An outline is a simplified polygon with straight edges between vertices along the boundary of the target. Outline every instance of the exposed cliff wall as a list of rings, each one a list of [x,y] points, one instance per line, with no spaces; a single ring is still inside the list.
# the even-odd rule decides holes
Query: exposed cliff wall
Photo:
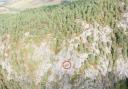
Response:
[[[9,17],[7,16],[9,15],[1,16],[5,18],[0,18],[1,23],[0,28],[1,33],[0,38],[0,88],[5,89],[117,89],[121,86],[119,82],[128,78],[128,10],[127,5],[123,2],[116,2],[115,6],[109,2],[111,1],[113,2],[115,0],[111,0],[105,1],[100,0],[96,2],[91,2],[91,1],[86,4],[86,2],[80,3],[70,4],[64,7],[59,6],[54,9],[48,8],[42,10],[41,12],[39,9],[36,15],[35,11],[31,12],[31,9],[29,12],[34,14],[29,14],[26,12],[21,13],[21,15],[17,14]],[[106,10],[102,13],[95,16],[96,12],[95,10],[93,13],[94,7],[96,9],[97,3],[100,8],[101,9],[97,8],[97,11]],[[85,7],[88,3],[93,6],[88,6],[87,11],[89,13],[84,13]],[[124,89],[127,89],[127,86],[124,82]],[[43,12],[44,17],[37,14],[42,14]],[[107,16],[105,15],[106,11],[108,13]],[[7,17],[10,20],[6,20]],[[73,9],[77,7],[78,9]],[[88,9],[89,7],[92,9]],[[48,15],[49,17],[45,17]]]

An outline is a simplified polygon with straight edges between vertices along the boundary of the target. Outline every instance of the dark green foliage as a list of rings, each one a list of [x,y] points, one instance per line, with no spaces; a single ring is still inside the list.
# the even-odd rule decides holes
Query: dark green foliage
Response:
[[[114,85],[116,86],[115,89],[128,89],[128,80],[126,79],[127,80],[122,80],[120,81],[116,84]]]
[[[8,89],[22,89],[20,85],[19,86],[19,82],[16,81],[12,79],[12,80],[7,81],[6,85],[8,86]]]
[[[51,47],[55,50],[53,51],[57,54],[63,46],[62,43],[67,39],[71,39],[74,35],[74,34],[78,35],[82,32],[81,27],[82,26],[75,21],[78,19],[81,21],[85,20],[89,23],[93,23],[95,21],[99,23],[101,25],[109,25],[112,29],[113,27],[114,31],[112,35],[112,43],[111,52],[110,56],[108,53],[107,58],[112,58],[114,66],[115,61],[118,57],[119,54],[117,48],[120,47],[122,48],[122,53],[125,59],[126,58],[128,57],[128,38],[126,34],[124,32],[122,28],[117,28],[116,24],[117,22],[120,18],[121,12],[122,12],[127,9],[126,8],[128,0],[123,0],[127,3],[122,7],[118,6],[120,5],[120,0],[79,0],[71,3],[67,3],[67,2],[60,5],[56,5],[52,6],[44,7],[33,9],[26,10],[16,14],[0,14],[0,36],[6,34],[10,34],[12,38],[11,39],[13,43],[17,43],[17,41],[21,40],[23,39],[26,32],[30,32],[31,38],[30,36],[29,40],[33,40],[35,43],[38,42],[42,41],[48,34],[51,34]],[[20,85],[19,87],[19,82],[13,80],[7,81],[6,74],[5,76],[6,72],[0,68],[0,89],[21,89]],[[96,55],[90,54],[88,58],[90,64],[96,64],[100,58],[100,57],[104,56],[105,52],[104,47],[102,43],[98,43],[98,47],[100,51],[100,55],[94,56]],[[15,51],[16,44],[15,44],[11,46],[15,52],[12,52],[12,58],[15,64],[17,60],[18,60],[17,64],[14,65],[20,65],[18,64],[23,63],[22,58],[22,53],[20,53],[20,55],[18,59]],[[77,48],[78,52],[86,52],[88,53],[90,51],[88,47],[84,44],[81,41]],[[48,80],[48,73],[46,73],[43,77],[40,85],[42,89],[46,89],[46,84]],[[90,36],[86,38],[90,44],[93,42],[93,37]],[[72,83],[77,79],[79,75],[77,74],[71,79]],[[58,89],[59,85],[55,82],[53,82],[54,89]],[[122,89],[120,88],[125,85],[119,84],[117,88],[118,89]],[[18,70],[24,68],[21,66],[16,66]],[[123,89],[127,89],[126,85]],[[109,42],[107,45],[110,46]],[[20,59],[21,57],[21,62]]]
[[[89,43],[92,43],[93,41],[93,36],[88,36],[87,39]]]
[[[114,28],[115,26],[116,21],[118,21],[120,14],[120,10],[118,9],[119,5],[120,4],[118,0],[79,0],[71,3],[51,6],[34,9],[27,10],[17,14],[6,14],[0,15],[0,34],[2,35],[6,33],[7,33],[11,34],[14,40],[18,40],[23,38],[25,32],[30,32],[30,33],[33,37],[32,39],[38,40],[42,40],[43,37],[48,34],[53,34],[53,38],[56,38],[57,41],[55,42],[59,42],[61,43],[56,43],[59,49],[62,41],[67,38],[71,38],[74,33],[77,34],[78,34],[81,32],[81,28],[79,24],[76,23],[76,19],[85,20],[89,22],[97,21],[97,22],[102,24],[103,25],[109,25]],[[60,40],[61,38],[61,42]]]
[[[81,42],[80,43],[79,45],[78,43],[77,51],[80,52],[84,53],[86,49],[85,44]]]
[[[116,48],[117,47],[122,48],[122,53],[124,58],[126,59],[128,56],[127,57],[128,52],[127,54],[128,46],[128,39],[127,35],[124,31],[123,28],[118,28],[114,30],[115,36],[114,40],[115,39],[114,41],[113,39],[113,44],[115,44],[116,45],[112,47],[114,47],[115,50]],[[114,42],[115,42],[116,43],[114,43]],[[118,53],[117,52],[117,54],[118,54]]]

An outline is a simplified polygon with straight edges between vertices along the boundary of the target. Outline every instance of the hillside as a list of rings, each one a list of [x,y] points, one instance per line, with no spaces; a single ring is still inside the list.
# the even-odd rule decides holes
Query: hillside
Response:
[[[36,8],[42,6],[54,5],[59,4],[65,0],[2,0],[4,1],[0,1],[0,8],[1,10],[1,6],[7,9],[8,9],[8,11],[4,10],[6,11],[1,11],[0,9],[0,13],[5,12],[3,13],[7,12],[5,13],[15,12],[13,11],[17,12],[21,10],[23,10],[31,8]]]
[[[25,10],[31,8],[36,8],[42,6],[46,6],[59,4],[64,1],[62,0],[1,0],[0,3],[0,14],[3,13],[14,13],[15,12],[16,13],[22,10]]]
[[[60,4],[48,6],[44,6],[36,8],[31,8],[31,6],[27,5],[29,9],[18,12],[20,13],[10,14],[11,13],[0,14],[0,89],[127,89],[128,87],[127,83],[128,83],[128,0],[78,0],[73,2],[65,2]],[[18,3],[6,5],[12,8],[17,7]],[[23,7],[21,3],[27,3],[27,1],[21,0],[20,5]]]
[[[10,0],[4,5],[11,8],[21,9],[22,10],[27,8],[31,8],[38,7],[44,5],[54,4],[58,4],[61,3],[61,0]]]

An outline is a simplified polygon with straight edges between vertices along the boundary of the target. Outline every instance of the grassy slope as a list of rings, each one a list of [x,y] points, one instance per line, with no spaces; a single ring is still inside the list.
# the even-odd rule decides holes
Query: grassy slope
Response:
[[[61,43],[64,39],[72,37],[72,35],[77,34],[78,34],[81,32],[80,27],[80,25],[75,22],[76,19],[80,19],[85,20],[89,22],[97,21],[99,23],[103,25],[107,24],[114,28],[115,26],[116,21],[118,20],[120,16],[120,12],[118,8],[119,8],[118,4],[119,4],[118,0],[80,0],[67,5],[69,4],[57,5],[53,6],[45,7],[29,10],[24,11],[18,14],[12,14],[14,15],[8,14],[6,14],[0,15],[0,35],[2,35],[6,33],[10,34],[13,38],[14,39],[20,40],[25,32],[30,32],[30,34],[36,39],[34,40],[39,40],[46,36],[48,34],[50,34],[54,37],[52,38],[56,38],[57,44]]]
[[[58,4],[62,1],[58,0],[49,1],[47,0],[47,2],[43,0],[35,0],[37,1],[33,0],[17,0],[13,1],[10,1],[4,5],[9,8],[13,8],[21,10],[23,10],[27,8],[32,8],[37,7],[43,5],[54,4]]]
[[[116,22],[120,19],[121,11],[123,11],[123,9],[120,9],[118,0],[80,0],[75,2],[66,4],[58,5],[53,6],[45,7],[34,9],[27,10],[16,14],[6,14],[0,15],[0,35],[1,37],[6,34],[9,34],[11,37],[13,45],[11,46],[16,47],[17,44],[18,46],[19,41],[23,38],[25,33],[28,32],[32,35],[31,36],[28,40],[27,38],[28,43],[30,40],[34,42],[34,43],[38,43],[40,44],[43,39],[48,39],[46,38],[50,35],[51,36],[50,38],[52,42],[52,46],[56,54],[61,48],[61,43],[66,39],[73,37],[74,35],[78,35],[81,31],[81,27],[80,24],[76,23],[76,19],[79,19],[88,21],[90,23],[96,21],[102,25],[108,25],[112,27],[114,29],[116,29]],[[118,37],[119,42],[120,44],[120,37]],[[16,48],[14,48],[14,51],[18,49]]]

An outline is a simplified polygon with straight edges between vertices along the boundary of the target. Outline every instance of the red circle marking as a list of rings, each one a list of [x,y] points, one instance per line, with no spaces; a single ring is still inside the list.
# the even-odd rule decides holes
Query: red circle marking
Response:
[[[64,69],[70,69],[71,67],[71,62],[69,61],[64,61],[62,65]]]

